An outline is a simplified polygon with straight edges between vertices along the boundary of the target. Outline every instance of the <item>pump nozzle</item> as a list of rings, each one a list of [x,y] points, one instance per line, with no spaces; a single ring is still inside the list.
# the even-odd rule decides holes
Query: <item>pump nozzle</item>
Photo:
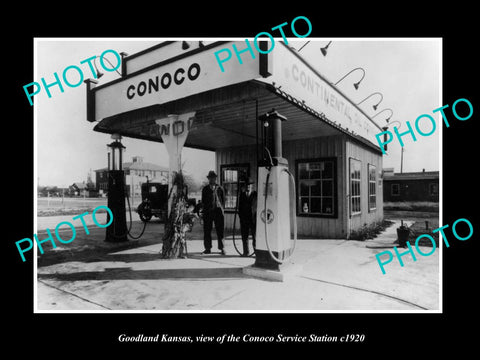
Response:
[[[267,153],[269,161],[270,168],[271,167],[273,167],[275,165],[272,158],[271,154],[268,148],[266,147],[264,148]]]

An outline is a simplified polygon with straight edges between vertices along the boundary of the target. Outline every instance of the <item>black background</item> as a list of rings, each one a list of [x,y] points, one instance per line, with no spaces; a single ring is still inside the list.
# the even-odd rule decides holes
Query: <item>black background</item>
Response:
[[[118,343],[119,334],[209,335],[235,334],[240,336],[246,333],[265,336],[276,333],[307,335],[311,333],[332,335],[365,334],[367,339],[362,343],[340,344],[312,343],[287,345],[299,349],[316,350],[308,356],[324,356],[324,351],[349,349],[359,353],[365,350],[372,356],[398,354],[415,357],[420,351],[429,354],[440,349],[459,346],[465,351],[474,344],[476,329],[473,319],[476,303],[476,262],[480,230],[476,205],[479,198],[477,187],[478,150],[476,129],[480,110],[478,98],[478,47],[474,33],[474,9],[457,2],[446,10],[439,7],[420,9],[415,5],[389,3],[368,8],[363,4],[353,7],[345,3],[309,6],[287,3],[270,8],[263,10],[243,2],[201,5],[195,8],[183,3],[176,8],[166,9],[161,3],[148,5],[104,3],[96,5],[84,3],[62,13],[56,13],[43,7],[40,12],[30,7],[22,11],[17,23],[10,23],[4,30],[3,76],[7,78],[3,83],[3,123],[8,128],[3,131],[4,185],[8,198],[3,206],[5,219],[2,246],[2,278],[7,284],[2,293],[4,317],[4,342],[7,347],[21,351],[28,348],[52,357],[99,354],[100,348],[110,353],[132,349],[139,355],[150,353],[160,357],[165,350],[173,350],[180,356],[195,348],[195,355],[204,356],[235,347],[249,349],[251,344],[204,344],[184,345]],[[33,314],[33,260],[31,254],[23,264],[15,246],[15,241],[33,235],[33,112],[25,98],[22,86],[33,81],[33,37],[111,37],[226,36],[251,37],[300,15],[307,16],[313,25],[312,37],[443,37],[443,104],[451,104],[459,98],[468,98],[474,107],[473,117],[464,122],[454,119],[450,109],[446,110],[451,126],[443,129],[443,224],[451,224],[459,218],[467,218],[474,224],[474,235],[467,241],[450,240],[451,247],[444,250],[443,314],[358,314],[346,313],[324,314]],[[265,344],[260,347],[283,351],[285,344]],[[231,351],[222,356],[231,356]]]

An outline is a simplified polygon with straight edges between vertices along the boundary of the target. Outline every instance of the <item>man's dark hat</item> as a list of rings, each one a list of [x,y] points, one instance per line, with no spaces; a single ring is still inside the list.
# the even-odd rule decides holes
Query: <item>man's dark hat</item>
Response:
[[[217,177],[217,174],[212,170],[210,171],[209,172],[207,176],[207,178]]]
[[[247,178],[245,183],[248,185],[249,184],[254,184],[254,182],[251,178]]]

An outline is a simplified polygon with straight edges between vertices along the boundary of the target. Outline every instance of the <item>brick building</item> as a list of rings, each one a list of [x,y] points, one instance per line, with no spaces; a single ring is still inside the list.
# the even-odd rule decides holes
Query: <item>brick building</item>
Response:
[[[146,182],[148,176],[148,180],[152,182],[166,182],[168,178],[168,168],[147,162],[144,162],[142,157],[138,156],[133,156],[131,162],[126,162],[122,165],[125,172],[125,178],[126,190],[129,195],[133,189],[133,195],[137,196],[141,194],[141,184]],[[107,167],[95,170],[96,176],[96,188],[99,192],[99,194],[106,194],[108,187],[108,170]]]

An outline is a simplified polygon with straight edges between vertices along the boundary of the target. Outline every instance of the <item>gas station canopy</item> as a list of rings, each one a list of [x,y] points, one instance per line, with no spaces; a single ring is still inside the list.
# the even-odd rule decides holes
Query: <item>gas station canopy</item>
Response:
[[[164,42],[141,52],[124,58],[121,78],[95,87],[93,81],[87,81],[87,121],[97,122],[94,130],[106,133],[118,133],[123,136],[161,142],[161,129],[154,120],[173,114],[196,113],[189,124],[190,131],[185,146],[198,149],[213,150],[234,146],[255,144],[259,127],[258,116],[274,109],[289,119],[283,125],[283,141],[298,140],[343,133],[377,151],[381,152],[375,141],[375,134],[384,131],[332,84],[325,79],[291,48],[277,41],[273,50],[267,54],[258,53],[253,46],[254,59],[248,51],[241,54],[242,64],[233,54],[230,60],[222,63],[226,71],[222,72],[213,53],[224,48],[232,48],[233,42],[217,42],[188,51],[181,51],[181,42]],[[235,42],[238,49],[246,48],[246,42]]]

